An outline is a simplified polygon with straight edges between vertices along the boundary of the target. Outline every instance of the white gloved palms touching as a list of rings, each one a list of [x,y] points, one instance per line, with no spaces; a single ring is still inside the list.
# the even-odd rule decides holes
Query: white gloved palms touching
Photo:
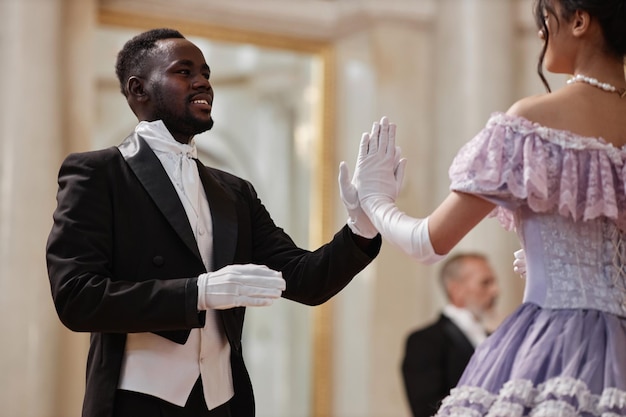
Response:
[[[358,190],[359,199],[362,205],[369,199],[382,197],[395,202],[399,192],[407,159],[401,158],[401,150],[395,144],[396,125],[389,123],[387,118],[383,117],[380,123],[375,122],[370,134],[364,133],[361,139],[354,182]]]
[[[445,255],[438,255],[434,250],[430,241],[428,226],[428,219],[413,218],[404,213],[394,204],[399,192],[399,180],[403,177],[406,160],[400,157],[400,148],[396,147],[395,142],[396,126],[388,122],[387,118],[383,117],[380,123],[375,123],[371,133],[364,133],[361,139],[354,182],[357,188],[360,203],[363,210],[377,229],[385,239],[392,243],[420,262],[429,264],[441,260]]]
[[[235,264],[224,267],[216,271],[202,274],[198,277],[198,310],[217,309],[225,309],[243,306],[267,306],[272,304],[274,300],[280,297],[286,286],[285,281],[282,277],[282,273],[273,270],[263,265],[248,264],[242,265]]]
[[[341,199],[348,213],[348,225],[354,234],[367,238],[372,238],[377,235],[378,231],[364,212],[359,201],[360,197],[355,184],[360,176],[360,169],[362,165],[362,160],[365,155],[360,150],[355,169],[354,176],[350,179],[349,169],[345,161],[341,161],[339,168],[339,177],[338,179]],[[406,161],[400,158],[400,151],[398,148],[393,162],[394,170],[394,175],[392,189],[388,191],[396,197],[399,192],[403,180],[404,168]],[[380,128],[379,123],[374,123],[371,131],[368,137],[378,136]]]

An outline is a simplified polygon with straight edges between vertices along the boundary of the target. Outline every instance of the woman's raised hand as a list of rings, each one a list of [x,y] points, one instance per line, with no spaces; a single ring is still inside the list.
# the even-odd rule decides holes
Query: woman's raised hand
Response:
[[[401,149],[395,145],[396,125],[388,122],[387,117],[382,117],[381,122],[375,122],[370,133],[364,133],[361,139],[354,180],[362,206],[369,200],[381,198],[392,201],[396,199],[400,190],[404,174],[406,159],[401,158]]]

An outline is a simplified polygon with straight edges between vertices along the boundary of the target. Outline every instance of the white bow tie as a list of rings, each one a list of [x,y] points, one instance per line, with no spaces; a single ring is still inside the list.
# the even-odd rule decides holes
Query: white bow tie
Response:
[[[197,150],[193,138],[189,144],[184,144],[175,140],[161,120],[152,122],[140,122],[135,129],[136,133],[140,134],[149,144],[153,151],[164,153],[167,157],[175,162],[175,169],[173,175],[176,185],[182,189],[198,215],[200,183],[198,168],[195,161],[197,157]]]

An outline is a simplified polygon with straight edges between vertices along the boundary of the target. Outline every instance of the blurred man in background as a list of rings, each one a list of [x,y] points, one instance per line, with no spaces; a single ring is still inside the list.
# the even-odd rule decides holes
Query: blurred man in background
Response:
[[[499,291],[495,275],[486,257],[477,253],[462,253],[448,258],[440,271],[440,279],[447,297],[447,302],[437,321],[410,334],[407,339],[402,368],[402,373],[407,397],[414,417],[425,417],[434,415],[440,402],[457,383],[477,345],[484,341],[488,333],[484,324],[485,320],[493,310]]]

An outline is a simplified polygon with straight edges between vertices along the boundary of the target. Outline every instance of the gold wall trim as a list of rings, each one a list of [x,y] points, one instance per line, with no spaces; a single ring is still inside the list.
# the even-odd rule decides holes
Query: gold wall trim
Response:
[[[328,47],[328,43],[311,39],[292,37],[275,34],[231,28],[189,20],[156,15],[129,13],[117,10],[113,10],[101,7],[99,11],[98,18],[99,24],[147,30],[159,27],[171,27],[186,35],[204,37],[220,41],[238,43],[247,43],[265,47],[290,50],[304,53],[319,54]]]
[[[317,179],[313,185],[311,202],[310,243],[311,247],[317,247],[329,240],[334,233],[334,220],[333,209],[337,191],[334,150],[335,138],[336,87],[335,56],[332,44],[314,40],[217,26],[183,19],[132,13],[100,7],[98,14],[98,24],[144,30],[158,27],[173,27],[188,36],[197,36],[224,42],[243,43],[316,55],[321,59],[322,65],[321,75],[322,94],[317,118],[321,124],[316,144],[314,171],[311,177]],[[332,417],[334,380],[333,369],[333,300],[314,308],[312,328],[313,335],[312,372],[312,417]]]
[[[311,235],[311,247],[317,247],[331,238],[334,232],[334,217],[331,202],[335,201],[337,190],[335,163],[335,122],[336,106],[335,102],[336,82],[336,67],[334,49],[328,46],[321,51],[323,63],[322,77],[323,95],[319,110],[321,125],[320,131],[321,137],[318,144],[316,167],[314,174],[318,179],[312,201],[311,212],[318,214],[310,217],[319,224],[310,226],[310,231],[318,231],[319,235]],[[332,417],[334,380],[333,367],[333,332],[334,328],[333,313],[334,300],[331,299],[323,305],[315,307],[313,318],[313,376],[312,417]]]

